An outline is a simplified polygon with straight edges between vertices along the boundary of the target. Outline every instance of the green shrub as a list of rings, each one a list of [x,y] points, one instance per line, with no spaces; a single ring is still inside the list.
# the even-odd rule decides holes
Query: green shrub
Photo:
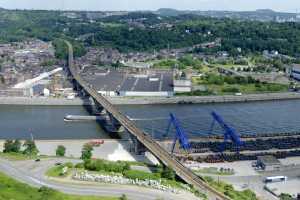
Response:
[[[18,140],[12,141],[14,140],[6,140],[4,144],[4,148],[3,152],[6,153],[19,153],[21,148],[21,142]]]
[[[123,175],[127,178],[131,179],[135,179],[144,180],[148,179],[152,180],[156,180],[160,179],[160,174],[156,173],[151,173],[135,170],[126,170],[128,171],[124,171]]]
[[[39,152],[39,150],[38,150],[36,145],[34,141],[30,140],[26,140],[28,141],[25,141],[23,145],[25,148],[26,149],[22,152],[25,154],[28,155],[37,155]]]
[[[56,156],[61,156],[61,157],[65,156],[66,149],[63,145],[59,145],[56,150]]]
[[[84,164],[84,168],[91,171],[102,171],[111,172],[122,173],[125,171],[130,169],[130,165],[126,162],[120,162],[122,161],[114,162],[108,161],[100,159],[96,159],[94,160],[85,160]]]
[[[221,181],[216,182],[213,178],[209,177],[204,177],[205,181],[210,185],[216,189],[232,199],[233,200],[257,200],[255,193],[250,190],[238,191],[234,190],[233,186],[229,184],[227,184]]]
[[[164,178],[171,180],[174,180],[175,178],[175,172],[171,169],[169,167],[165,167],[167,168],[164,168],[161,174],[161,177]]]
[[[74,166],[74,164],[70,162],[68,162],[64,164],[64,167],[73,168]]]
[[[92,156],[93,146],[87,143],[87,144],[84,145],[82,149],[82,150],[81,154],[82,152],[81,159],[84,160],[88,160],[92,158]]]
[[[229,93],[236,93],[240,92],[240,89],[236,87],[225,87],[227,88],[223,88],[222,91],[222,92]]]
[[[285,193],[282,194],[278,197],[280,197],[280,200],[293,200],[292,196],[288,194],[283,194]]]
[[[128,200],[127,196],[124,194],[120,197],[120,200]]]
[[[84,163],[77,163],[74,167],[78,169],[83,169],[84,167]]]

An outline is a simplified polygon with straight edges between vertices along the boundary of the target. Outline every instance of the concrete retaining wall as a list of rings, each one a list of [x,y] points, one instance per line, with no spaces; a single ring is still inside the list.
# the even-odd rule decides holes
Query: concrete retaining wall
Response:
[[[238,96],[231,95],[219,96],[198,96],[200,97],[193,96],[171,97],[110,97],[108,98],[113,104],[118,105],[136,105],[159,104],[190,104],[213,103],[240,102],[262,101],[279,100],[283,100],[300,99],[300,93],[290,92],[288,93],[277,93],[257,94],[253,94]],[[0,97],[0,105],[62,105],[87,105],[91,103],[87,100],[83,100],[79,98],[76,98],[72,100],[69,100],[65,98],[57,98],[33,97],[34,98],[27,97]]]

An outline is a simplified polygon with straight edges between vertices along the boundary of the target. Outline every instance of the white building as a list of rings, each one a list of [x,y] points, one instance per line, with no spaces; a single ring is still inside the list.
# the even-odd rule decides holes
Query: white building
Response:
[[[46,88],[43,89],[43,94],[45,97],[49,97],[50,95],[50,90]]]
[[[178,93],[183,92],[191,92],[192,90],[192,84],[191,80],[174,80],[174,91],[175,93],[178,92],[176,93],[180,92]]]
[[[294,64],[291,70],[291,77],[299,81],[300,81],[300,65],[298,64]]]
[[[170,97],[174,95],[174,92],[170,91],[163,91],[159,92],[158,90],[157,92],[151,91],[153,92],[149,91],[121,91],[120,94],[120,96],[135,97]]]

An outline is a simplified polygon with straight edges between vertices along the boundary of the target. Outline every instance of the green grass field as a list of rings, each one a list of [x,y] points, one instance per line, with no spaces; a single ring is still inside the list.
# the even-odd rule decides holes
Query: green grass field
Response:
[[[52,177],[65,177],[70,173],[68,173],[64,175],[61,174],[62,170],[64,167],[63,165],[59,166],[55,166],[49,169],[46,173],[47,176]]]
[[[118,200],[119,198],[108,197],[104,197],[82,196],[77,196],[64,194],[60,192],[47,188],[43,188],[39,189],[31,187],[28,185],[18,182],[2,173],[0,173],[0,200]]]
[[[258,199],[255,194],[255,193],[250,190],[238,191],[235,190],[232,185],[224,183],[225,182],[219,181],[215,181],[210,177],[203,177],[206,181],[208,184],[232,199],[233,200],[258,200]]]
[[[230,171],[221,171],[217,169],[219,168],[209,167],[207,168],[200,169],[198,170],[194,170],[195,173],[204,174],[211,174],[223,176],[230,175],[234,175],[234,172]]]
[[[27,160],[31,160],[36,159],[39,157],[37,156],[32,156],[20,153],[4,153],[0,152],[0,157],[4,158],[8,160],[14,161]]]

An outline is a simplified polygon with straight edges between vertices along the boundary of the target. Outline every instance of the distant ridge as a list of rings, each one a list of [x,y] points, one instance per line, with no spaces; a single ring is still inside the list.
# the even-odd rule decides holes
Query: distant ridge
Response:
[[[270,14],[277,14],[275,13],[284,14],[296,14],[294,13],[282,12],[278,12],[271,9],[259,9],[251,11],[237,11],[219,10],[182,10],[178,10],[171,8],[161,8],[154,12],[161,15],[171,16],[185,14],[192,14],[211,13],[251,13]]]
[[[277,12],[271,9],[257,9],[256,12],[267,13],[275,13]]]
[[[177,16],[181,14],[184,14],[184,11],[180,11],[175,9],[169,8],[161,8],[157,10],[156,13],[163,16]]]
[[[230,18],[246,20],[270,21],[274,21],[276,20],[280,22],[291,21],[297,21],[296,13],[279,12],[269,9],[260,9],[252,11],[233,11],[211,10],[207,11],[195,10],[178,10],[170,8],[161,8],[156,11],[152,12],[155,13],[155,14],[168,17],[169,16],[190,15],[194,15],[211,17],[218,18]]]

